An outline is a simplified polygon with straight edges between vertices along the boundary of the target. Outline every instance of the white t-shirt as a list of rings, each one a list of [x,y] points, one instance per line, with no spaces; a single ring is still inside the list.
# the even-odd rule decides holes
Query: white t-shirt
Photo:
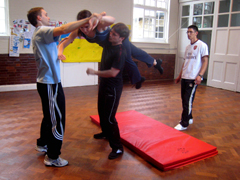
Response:
[[[198,75],[200,71],[202,64],[202,60],[201,62],[202,57],[207,56],[208,56],[208,48],[207,44],[200,40],[197,40],[194,44],[190,44],[186,47],[184,59],[184,64],[182,72],[182,79],[189,79],[194,80]]]

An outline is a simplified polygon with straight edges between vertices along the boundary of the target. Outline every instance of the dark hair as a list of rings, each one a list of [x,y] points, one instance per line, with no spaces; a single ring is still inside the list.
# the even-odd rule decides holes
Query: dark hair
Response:
[[[77,20],[85,19],[86,18],[91,16],[93,14],[88,10],[84,10],[80,11],[77,15]],[[82,32],[79,28],[78,31],[78,36],[81,37]]]
[[[198,27],[195,25],[190,25],[189,27],[188,25],[188,30],[190,28],[197,32],[198,32]]]
[[[113,25],[112,29],[120,35],[120,37],[124,37],[125,39],[128,38],[130,32],[127,26],[123,23],[118,23],[114,25]]]
[[[77,15],[77,20],[85,19],[86,18],[91,16],[93,14],[88,10],[84,10],[80,11]]]
[[[38,25],[37,24],[37,16],[41,16],[41,10],[44,8],[42,7],[37,7],[33,8],[29,10],[27,15],[28,19],[29,22],[34,26]]]

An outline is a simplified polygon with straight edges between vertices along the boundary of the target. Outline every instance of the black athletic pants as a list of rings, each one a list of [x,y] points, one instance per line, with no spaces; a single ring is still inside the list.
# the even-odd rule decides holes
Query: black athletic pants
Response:
[[[110,146],[113,150],[117,150],[118,149],[123,150],[123,147],[120,140],[120,135],[117,121],[115,117],[119,103],[120,97],[121,97],[122,89],[123,88],[122,84],[117,87],[112,87],[106,86],[106,84],[100,82],[99,88],[98,99],[98,111],[100,119],[100,123],[103,134],[108,138]]]
[[[37,89],[41,99],[42,105],[43,117],[41,125],[40,133],[40,137],[37,141],[37,145],[42,146],[48,145],[47,146],[48,150],[47,153],[49,158],[53,159],[57,159],[61,153],[61,149],[63,138],[64,131],[65,127],[65,98],[63,90],[61,83],[55,84],[47,84],[37,83]]]
[[[197,86],[194,81],[196,80],[181,79],[181,89],[182,107],[183,108],[181,120],[180,124],[184,127],[187,127],[189,124],[189,120],[193,118],[192,115],[192,105],[194,100],[195,94],[197,87]]]

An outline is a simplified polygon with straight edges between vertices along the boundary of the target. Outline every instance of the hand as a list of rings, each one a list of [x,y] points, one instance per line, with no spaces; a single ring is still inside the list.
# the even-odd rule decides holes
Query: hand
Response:
[[[94,30],[98,24],[99,23],[99,19],[95,17],[93,17],[89,20],[89,24],[88,31]]]
[[[95,70],[91,68],[88,68],[86,71],[87,74],[90,75],[95,75]]]
[[[179,83],[181,78],[179,77],[178,76],[175,80],[176,85],[178,83]]]
[[[66,57],[62,54],[58,54],[58,59],[62,60],[66,60]]]
[[[200,83],[201,85],[202,78],[199,76],[197,76],[195,80],[195,84],[199,85]]]

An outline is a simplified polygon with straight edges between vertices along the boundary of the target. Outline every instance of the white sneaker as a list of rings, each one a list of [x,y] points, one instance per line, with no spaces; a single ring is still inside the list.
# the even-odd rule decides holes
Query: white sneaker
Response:
[[[189,122],[189,124],[193,124],[193,119],[190,119]]]
[[[47,152],[47,148],[48,150],[47,145],[43,146],[40,146],[36,145],[35,150],[39,151],[40,152]]]
[[[180,131],[188,129],[186,128],[188,127],[184,127],[180,124],[179,124],[174,127],[175,129]]]
[[[63,160],[60,156],[58,159],[53,159],[49,158],[46,154],[44,161],[44,164],[47,166],[51,166],[62,167],[68,165],[68,161],[64,159]]]

